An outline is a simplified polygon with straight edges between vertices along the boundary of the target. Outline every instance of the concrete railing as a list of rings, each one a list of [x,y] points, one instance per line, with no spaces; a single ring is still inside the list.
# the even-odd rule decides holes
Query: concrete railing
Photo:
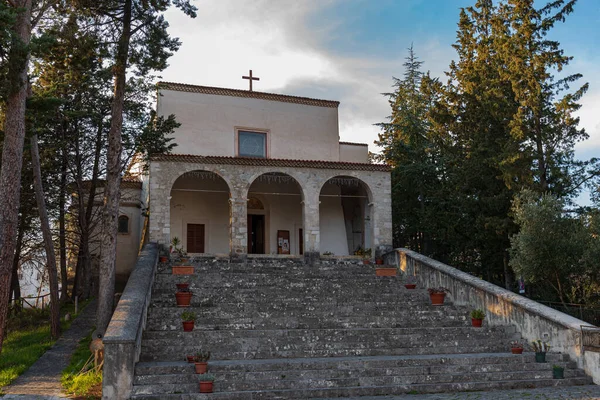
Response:
[[[596,384],[600,384],[600,352],[583,351],[581,325],[590,326],[590,324],[480,279],[454,268],[407,249],[397,249],[384,255],[386,264],[397,265],[406,275],[415,277],[420,286],[427,288],[441,286],[449,289],[451,300],[456,304],[482,309],[486,312],[485,322],[490,325],[512,325],[517,327],[524,339],[530,342],[539,339],[550,342],[551,351],[566,353],[592,378]]]
[[[103,370],[103,383],[102,398],[106,400],[124,400],[130,397],[133,385],[134,371],[135,364],[138,360],[141,346],[142,333],[145,326],[148,307],[158,259],[158,246],[154,243],[148,243],[143,248],[138,257],[134,270],[130,276],[124,291],[113,315],[103,339],[105,358]]]

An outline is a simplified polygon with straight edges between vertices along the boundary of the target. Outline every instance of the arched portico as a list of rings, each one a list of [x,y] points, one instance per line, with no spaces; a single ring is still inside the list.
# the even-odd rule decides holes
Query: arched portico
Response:
[[[248,252],[248,215],[273,214],[275,205],[280,215],[286,215],[285,207],[280,207],[277,198],[287,198],[286,202],[294,206],[294,211],[286,211],[292,221],[288,228],[270,224],[263,253],[278,254],[277,230],[289,231],[290,254],[304,253],[305,258],[311,260],[322,252],[331,251],[337,254],[347,253],[352,254],[358,245],[372,248],[373,254],[379,254],[391,248],[391,194],[389,170],[383,166],[359,165],[336,163],[323,164],[319,162],[278,160],[258,160],[214,157],[163,155],[152,160],[149,179],[144,186],[149,194],[150,215],[149,228],[150,240],[167,245],[177,227],[171,217],[171,190],[179,177],[191,171],[213,172],[225,182],[220,191],[229,190],[229,241],[221,240],[229,245],[229,253],[233,256],[245,256]],[[345,227],[346,221],[354,220],[355,226],[360,226],[361,217],[365,224],[361,233],[356,233],[356,238],[343,235],[348,244],[345,250],[339,253],[328,247],[328,239],[321,239],[328,234],[329,224],[319,222],[323,218],[328,219],[332,216],[323,210],[334,197],[338,198],[338,215]],[[344,207],[341,203],[342,196],[359,196],[362,211],[352,214],[353,218],[344,217]],[[332,182],[339,184],[341,179],[356,180],[361,193],[353,194],[342,188],[332,189]],[[293,193],[287,193],[283,183],[284,179],[295,184]],[[255,208],[257,203],[253,200],[249,209],[249,200],[254,198],[260,201],[262,208]],[[329,164],[333,167],[340,166],[344,168],[329,168]]]
[[[356,177],[345,175],[341,175],[330,178],[322,185],[319,196],[320,203],[319,212],[321,247],[321,252],[330,252],[337,255],[353,255],[357,250],[372,249],[373,245],[372,212],[372,191],[364,181]]]
[[[255,177],[248,189],[248,215],[247,219],[248,235],[248,254],[285,254],[298,255],[303,254],[304,249],[303,228],[303,193],[301,185],[296,178],[281,172],[267,172]]]
[[[185,173],[178,177],[173,184],[170,194],[170,238],[179,238],[183,249],[189,254],[229,254],[230,220],[230,195],[231,191],[226,181],[215,172],[203,170],[193,170]]]

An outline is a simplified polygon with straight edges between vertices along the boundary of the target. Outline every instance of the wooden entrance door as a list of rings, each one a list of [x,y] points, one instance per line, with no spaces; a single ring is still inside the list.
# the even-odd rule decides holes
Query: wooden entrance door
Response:
[[[187,224],[187,253],[205,253],[205,224]]]
[[[248,244],[247,242],[248,250],[248,254],[265,254],[265,215],[257,215],[249,214],[247,219],[248,233]]]

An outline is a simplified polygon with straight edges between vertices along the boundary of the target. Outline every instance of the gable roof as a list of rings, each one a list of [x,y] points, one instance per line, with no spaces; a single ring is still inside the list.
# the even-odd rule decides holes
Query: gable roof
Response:
[[[199,93],[213,95],[229,96],[247,98],[253,98],[265,100],[307,105],[312,106],[334,108],[338,108],[340,103],[336,101],[316,99],[304,97],[286,95],[271,93],[243,90],[215,87],[203,86],[169,82],[157,82],[157,88],[159,89],[186,92]]]
[[[267,166],[278,167],[301,168],[335,169],[350,170],[391,172],[390,166],[383,164],[360,163],[310,160],[277,159],[242,157],[218,156],[185,155],[187,154],[159,154],[150,157],[150,161],[188,162],[193,163],[238,165],[255,166]]]

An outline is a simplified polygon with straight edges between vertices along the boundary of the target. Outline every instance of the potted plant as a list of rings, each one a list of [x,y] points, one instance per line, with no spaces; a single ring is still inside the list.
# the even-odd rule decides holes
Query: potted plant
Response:
[[[523,352],[523,345],[521,342],[517,341],[511,341],[511,350],[512,354],[522,354]]]
[[[194,363],[195,356],[193,355],[187,355],[186,357],[186,361],[189,363]]]
[[[163,254],[162,253],[159,257],[159,262],[162,263],[167,263],[168,261],[168,256]]]
[[[376,261],[376,265],[383,265],[384,263],[384,262],[383,258],[377,257],[375,261]]]
[[[177,306],[180,307],[189,307],[191,302],[192,294],[192,293],[188,288],[189,284],[185,283],[186,284],[177,284],[178,289],[176,293],[176,298]]]
[[[560,365],[553,365],[553,379],[564,379],[564,367],[558,366]]]
[[[195,372],[198,374],[205,374],[208,370],[208,361],[210,358],[211,353],[209,351],[205,352],[206,351],[199,351],[194,357],[195,368]]]
[[[429,296],[430,294],[431,304],[434,305],[443,305],[446,294],[450,292],[449,289],[442,287],[437,287],[435,288],[428,288]]]
[[[476,310],[471,311],[470,315],[472,320],[472,326],[475,327],[481,327],[482,325],[483,319],[485,318],[485,314],[483,310],[481,309],[474,309]]]
[[[186,254],[184,250],[180,246],[181,242],[178,237],[173,237],[171,244],[171,251],[179,255],[179,261],[183,263],[187,262]],[[190,265],[172,265],[172,274],[177,275],[192,275],[194,272],[194,267]]]
[[[179,238],[174,236],[171,242],[171,251],[178,254],[180,262],[185,263],[189,260],[186,253],[181,246],[181,242]]]
[[[407,276],[405,279],[405,285],[404,283],[405,288],[410,289],[415,289],[416,287],[416,278],[413,276]]]
[[[359,249],[354,252],[354,255],[357,255],[363,257],[363,264],[368,265],[370,264],[370,260],[371,254],[372,253],[370,248],[366,249],[359,248]]]
[[[188,311],[184,311],[181,315],[181,316],[183,327],[184,332],[189,332],[193,331],[196,318],[196,314],[194,312]]]
[[[215,379],[214,375],[210,374],[201,374],[203,375],[199,375],[198,380],[199,378],[200,393],[212,393],[213,391],[213,384]]]
[[[546,361],[546,352],[550,349],[550,345],[548,343],[538,339],[539,340],[533,341],[532,340],[532,345],[535,352],[535,359],[537,363],[545,363]]]

